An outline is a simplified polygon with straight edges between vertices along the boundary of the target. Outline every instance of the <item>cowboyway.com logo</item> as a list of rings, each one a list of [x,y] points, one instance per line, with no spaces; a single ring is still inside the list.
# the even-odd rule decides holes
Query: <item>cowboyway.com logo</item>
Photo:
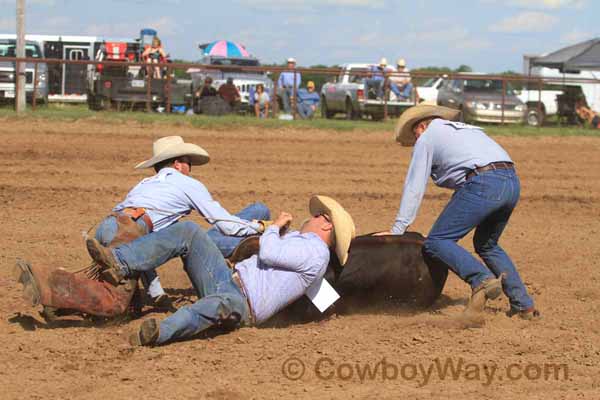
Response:
[[[312,364],[308,364],[296,357],[290,357],[282,363],[282,373],[288,380],[298,380],[310,374],[320,380],[356,381],[362,383],[366,381],[384,381],[402,380],[415,382],[421,387],[428,385],[434,379],[445,380],[449,379],[481,382],[483,386],[488,386],[494,382],[503,381],[515,381],[524,379],[534,381],[563,381],[568,380],[568,366],[564,364],[544,363],[516,363],[503,367],[493,364],[470,363],[462,358],[455,359],[451,358],[436,359],[428,363],[401,363],[390,361],[385,357],[374,363],[358,363],[340,362],[328,357],[320,357]]]

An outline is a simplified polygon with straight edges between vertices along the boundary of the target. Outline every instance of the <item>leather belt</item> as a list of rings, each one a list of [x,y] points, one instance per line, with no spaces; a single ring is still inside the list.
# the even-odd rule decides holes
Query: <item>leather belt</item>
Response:
[[[245,289],[245,287],[237,271],[234,271],[232,275],[232,280],[239,288],[246,299],[247,304],[249,311],[250,316],[249,314],[250,324],[255,325],[256,320],[254,314],[250,301],[250,300]]]
[[[474,176],[487,171],[494,170],[514,170],[514,164],[510,162],[493,162],[481,167],[476,168],[472,170],[465,175],[467,180]]]
[[[126,208],[120,211],[129,216],[136,221],[141,217],[145,223],[149,233],[153,231],[153,224],[151,219],[144,208]]]

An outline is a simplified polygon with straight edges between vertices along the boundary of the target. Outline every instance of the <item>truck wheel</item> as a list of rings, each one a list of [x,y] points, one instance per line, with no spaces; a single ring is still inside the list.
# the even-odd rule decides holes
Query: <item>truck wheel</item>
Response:
[[[540,114],[537,109],[528,109],[526,118],[528,126],[540,126],[543,124],[544,116],[543,112]]]
[[[321,115],[323,118],[330,119],[333,117],[334,113],[330,111],[329,110],[326,101],[324,97],[322,97],[321,100]]]

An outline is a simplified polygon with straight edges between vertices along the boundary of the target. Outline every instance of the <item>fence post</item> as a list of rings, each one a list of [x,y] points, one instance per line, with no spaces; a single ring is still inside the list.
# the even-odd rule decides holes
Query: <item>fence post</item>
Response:
[[[35,111],[36,109],[37,87],[38,87],[38,64],[37,60],[34,64],[33,88],[32,105],[32,111]]]
[[[147,77],[146,94],[146,110],[148,113],[151,112],[151,105],[152,101],[151,94],[152,76],[153,70],[152,68],[147,68],[147,72],[146,79]]]
[[[505,104],[506,84],[506,80],[504,77],[502,80],[502,101],[501,108],[502,106],[501,119],[501,124],[504,125]]]
[[[278,81],[275,81],[274,84],[273,91],[273,95],[272,104],[273,102],[272,112],[273,118],[276,118],[279,110],[278,100],[277,95]]]
[[[384,97],[383,102],[384,100],[384,107],[383,112],[384,112],[383,116],[383,120],[386,121],[388,120],[388,106],[387,101],[389,94],[389,90],[388,86],[389,80],[388,82],[388,77],[384,77],[383,85],[384,89],[383,91]],[[385,74],[385,70],[383,73]]]
[[[171,113],[171,80],[172,68],[169,66],[167,69],[167,76],[165,88],[166,96],[166,113]]]
[[[293,73],[294,75],[293,81],[292,96],[291,102],[292,112],[293,119],[296,119],[297,115],[297,100],[297,82],[296,67],[294,63]]]
[[[541,128],[542,115],[542,111],[541,107],[542,103],[542,93],[541,95],[542,89],[542,81],[540,78],[538,81],[538,98],[537,107],[538,119],[539,123],[538,124],[538,128]],[[560,115],[559,117],[559,122],[560,120]]]

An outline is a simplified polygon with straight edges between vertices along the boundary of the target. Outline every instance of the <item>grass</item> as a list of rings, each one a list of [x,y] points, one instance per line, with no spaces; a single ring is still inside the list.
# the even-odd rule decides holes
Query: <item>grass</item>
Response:
[[[16,119],[21,118],[30,118],[50,120],[72,121],[88,119],[101,122],[112,123],[116,121],[134,121],[144,124],[188,125],[194,127],[218,130],[226,130],[250,127],[258,127],[264,129],[281,129],[286,128],[328,130],[340,132],[355,131],[378,132],[389,132],[394,130],[396,120],[391,120],[384,122],[378,122],[367,120],[348,121],[342,118],[328,119],[317,117],[312,120],[301,120],[287,121],[276,119],[257,119],[251,116],[232,115],[216,117],[201,115],[162,114],[158,113],[105,111],[99,112],[89,110],[86,105],[68,105],[51,104],[51,105],[38,107],[34,113],[29,107],[23,116],[18,116],[11,107],[0,107],[0,118]],[[546,126],[539,128],[522,125],[485,125],[485,131],[491,135],[533,137],[540,136],[587,136],[600,137],[600,130],[570,126],[561,126],[551,122]]]

